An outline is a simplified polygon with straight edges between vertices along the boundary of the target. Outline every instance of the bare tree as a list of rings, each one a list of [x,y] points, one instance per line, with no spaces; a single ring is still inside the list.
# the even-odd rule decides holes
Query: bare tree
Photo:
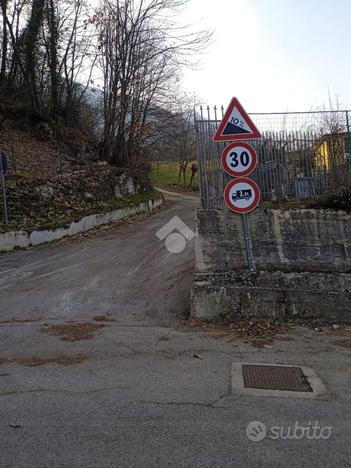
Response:
[[[50,118],[57,123],[59,113],[68,122],[77,122],[78,109],[89,84],[96,57],[94,30],[89,24],[90,14],[88,0],[26,0],[1,0],[0,4],[2,16],[1,47],[0,86],[8,94],[12,92],[21,94],[23,106],[27,101],[31,103],[31,112],[41,117]]]
[[[2,27],[2,37],[1,60],[0,79],[2,82],[5,78],[6,74],[7,62],[8,40],[8,36],[7,23],[6,25],[7,18],[8,0],[1,0]]]
[[[103,128],[101,134],[101,145],[103,157],[115,165],[135,169],[144,163],[146,150],[160,138],[159,114],[167,115],[175,129],[170,137],[173,142],[172,151],[178,155],[183,179],[187,166],[187,159],[192,153],[189,122],[180,111],[175,112],[175,104],[179,98],[179,78],[182,67],[194,65],[212,36],[206,31],[192,32],[192,29],[178,25],[179,13],[189,0],[102,0],[99,7],[92,11],[90,0],[0,0],[1,19],[0,24],[0,93],[7,97],[12,94],[21,105],[26,115],[36,120],[43,119],[51,122],[55,131],[61,124],[78,125],[88,106],[86,96],[91,94],[91,86],[95,80],[101,83],[103,118]],[[174,131],[180,138],[174,138]]]
[[[197,169],[195,166],[191,167],[193,161],[197,158],[196,151],[195,131],[194,122],[194,106],[190,106],[190,101],[188,101],[187,106],[177,112],[170,115],[167,121],[167,125],[162,129],[162,136],[154,147],[154,154],[158,154],[162,155],[162,159],[176,162],[178,169],[178,185],[182,183],[185,188],[186,185],[186,173],[188,169],[193,169],[189,185],[192,186],[193,180]]]
[[[96,14],[94,20],[99,33],[100,61],[104,78],[104,122],[103,151],[106,158],[114,164],[123,166],[135,164],[143,149],[143,145],[148,136],[147,132],[150,127],[150,110],[156,106],[161,107],[166,105],[168,94],[176,82],[180,65],[188,62],[192,56],[207,44],[209,37],[208,32],[192,33],[176,26],[174,12],[186,4],[186,0],[142,0],[138,2],[131,0],[106,0]]]
[[[31,12],[26,27],[22,33],[21,42],[21,47],[23,51],[25,68],[24,72],[24,76],[29,87],[32,107],[32,110],[37,113],[40,113],[40,103],[37,88],[37,62],[40,32],[44,16],[45,0],[32,0]]]
[[[51,82],[46,84],[50,87],[51,107],[51,117],[57,122],[58,111],[67,125],[78,125],[80,118],[82,101],[91,81],[93,70],[96,60],[96,40],[93,29],[89,23],[89,4],[87,0],[62,0],[58,2],[51,0],[46,0],[46,22],[43,29],[43,36],[47,59],[45,65],[48,69],[48,74]]]

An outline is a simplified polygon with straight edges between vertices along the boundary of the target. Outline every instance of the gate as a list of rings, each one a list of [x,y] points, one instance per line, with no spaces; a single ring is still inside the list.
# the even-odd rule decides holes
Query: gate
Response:
[[[344,186],[351,186],[351,140],[349,116],[351,111],[339,111],[294,112],[278,113],[255,113],[249,114],[262,135],[260,140],[246,140],[257,150],[258,162],[257,168],[249,177],[257,182],[261,190],[263,200],[278,201],[315,197],[332,191]],[[214,143],[212,138],[224,114],[224,108],[202,108],[195,112],[195,124],[197,148],[200,176],[200,190],[203,208],[223,207],[223,191],[230,178],[221,168],[220,157],[226,143]]]

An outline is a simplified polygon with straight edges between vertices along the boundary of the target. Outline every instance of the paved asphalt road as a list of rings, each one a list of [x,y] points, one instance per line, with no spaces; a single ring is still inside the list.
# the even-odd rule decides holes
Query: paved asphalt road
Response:
[[[193,229],[195,198],[169,197],[166,208],[154,215],[137,219],[78,242],[63,243],[0,256],[0,467],[7,467],[265,467],[351,467],[350,427],[351,349],[351,329],[337,330],[325,328],[323,333],[299,326],[264,348],[253,347],[251,343],[215,329],[188,328],[180,321],[189,311],[190,291],[194,259],[193,240],[180,254],[170,254],[155,233],[176,214]],[[245,361],[304,365],[313,367],[328,388],[329,396],[324,400],[311,400],[234,395],[231,389],[230,363]],[[286,430],[297,423],[306,427],[310,422],[333,428],[327,440],[267,438],[259,442],[249,441],[245,429],[251,421],[262,421],[269,429],[275,425]],[[92,334],[83,340],[63,340],[66,336],[51,334],[75,331]],[[95,331],[86,328],[92,325],[104,325]]]

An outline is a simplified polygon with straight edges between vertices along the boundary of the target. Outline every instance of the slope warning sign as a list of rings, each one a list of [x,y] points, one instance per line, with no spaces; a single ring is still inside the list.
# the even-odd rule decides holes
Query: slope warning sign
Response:
[[[243,108],[237,98],[233,98],[228,108],[216,133],[212,139],[217,142],[222,141],[228,141],[250,139],[258,139],[261,135],[249,116]]]

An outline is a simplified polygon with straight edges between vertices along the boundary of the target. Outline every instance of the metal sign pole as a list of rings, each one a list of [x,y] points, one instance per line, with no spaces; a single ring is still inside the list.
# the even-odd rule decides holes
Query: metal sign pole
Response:
[[[255,148],[251,145],[240,140],[256,140],[261,138],[261,135],[249,116],[239,102],[237,98],[233,98],[213,138],[214,142],[234,141],[223,150],[221,157],[221,164],[224,171],[234,179],[228,183],[224,190],[224,201],[228,208],[235,213],[241,214],[248,269],[252,273],[254,264],[249,233],[248,219],[246,214],[254,210],[257,206],[261,197],[261,193],[257,183],[245,177],[253,172],[257,164],[257,154]]]
[[[248,268],[251,271],[253,271],[253,259],[251,247],[251,244],[249,236],[248,219],[246,214],[244,212],[241,216],[242,220],[244,237],[246,253],[247,258]]]
[[[0,171],[2,183],[3,193],[3,199],[4,217],[4,223],[7,224],[8,224],[7,202],[6,192],[5,181],[4,170],[2,162],[2,158],[0,156]]]
[[[350,133],[350,129],[349,118],[348,112],[349,112],[347,109],[346,114],[346,125],[347,133]]]

